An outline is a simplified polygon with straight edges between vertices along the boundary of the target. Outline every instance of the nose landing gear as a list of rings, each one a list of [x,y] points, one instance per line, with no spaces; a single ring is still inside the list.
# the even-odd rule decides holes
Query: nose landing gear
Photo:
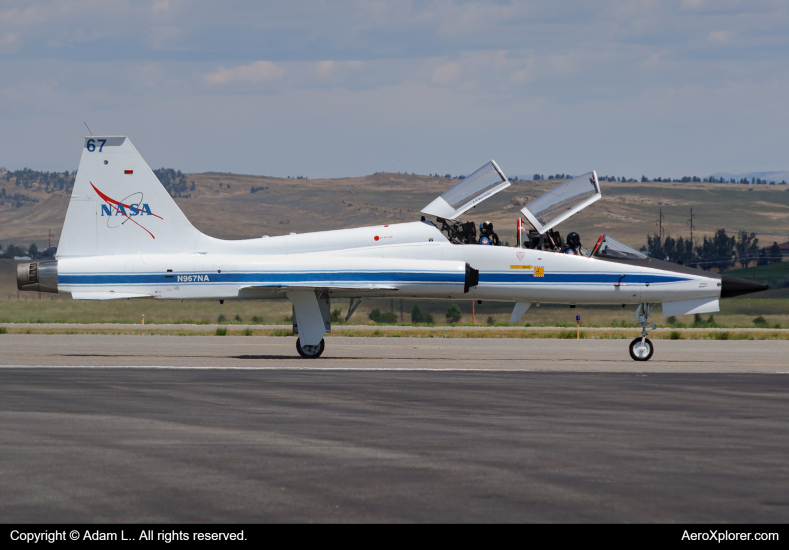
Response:
[[[648,361],[652,356],[654,351],[654,347],[651,341],[646,337],[648,333],[656,328],[655,324],[647,321],[654,304],[640,304],[634,315],[633,320],[637,319],[642,326],[642,336],[633,340],[630,344],[629,349],[631,358],[636,361]]]

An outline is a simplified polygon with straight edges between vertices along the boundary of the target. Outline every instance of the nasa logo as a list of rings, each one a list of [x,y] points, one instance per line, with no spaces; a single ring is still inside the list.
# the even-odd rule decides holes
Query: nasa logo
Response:
[[[143,202],[143,194],[140,192],[136,192],[120,201],[111,198],[102,192],[94,185],[90,182],[93,189],[105,203],[101,205],[100,217],[107,217],[107,227],[113,229],[124,225],[127,221],[131,221],[136,225],[148,233],[151,237],[155,239],[154,235],[146,228],[131,217],[148,215],[156,218],[163,219],[162,217],[155,214],[151,211],[149,204]],[[125,219],[117,225],[112,225],[111,220],[119,216]],[[128,199],[135,197],[134,202]]]

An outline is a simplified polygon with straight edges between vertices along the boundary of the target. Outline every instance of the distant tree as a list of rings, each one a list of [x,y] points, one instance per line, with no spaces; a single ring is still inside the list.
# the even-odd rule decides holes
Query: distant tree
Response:
[[[378,309],[373,309],[369,315],[370,319],[377,323],[384,324],[391,324],[397,322],[397,315],[393,312],[382,312]]]
[[[462,316],[462,312],[457,304],[451,304],[448,309],[445,315],[448,323],[456,323],[460,320]]]
[[[740,231],[738,235],[735,247],[737,254],[738,260],[743,268],[747,267],[751,260],[756,259],[758,260],[759,249],[758,244],[758,239],[754,233],[748,233],[744,231]]]
[[[763,248],[759,250],[757,264],[759,266],[769,265],[775,263],[780,263],[782,260],[781,251],[777,242],[774,242],[772,246]]]
[[[680,237],[675,240],[670,236],[665,237],[664,241],[661,243],[658,234],[647,237],[647,246],[642,248],[649,256],[666,261],[676,262],[680,260],[687,264],[693,257],[693,246],[690,240]]]
[[[727,237],[725,229],[720,228],[716,232],[711,239],[705,236],[701,245],[696,247],[696,254],[701,260],[700,265],[705,269],[709,270],[716,267],[721,273],[735,264],[735,245],[736,237]]]
[[[28,255],[33,259],[37,258],[38,254],[38,249],[36,244],[32,243],[29,248],[28,251]]]
[[[411,317],[412,323],[417,324],[419,323],[434,324],[434,319],[432,313],[422,311],[418,304],[415,304],[412,310]]]

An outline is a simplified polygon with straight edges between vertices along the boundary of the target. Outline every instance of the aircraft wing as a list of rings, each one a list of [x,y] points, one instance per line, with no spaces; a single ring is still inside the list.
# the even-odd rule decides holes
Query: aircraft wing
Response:
[[[78,291],[76,292],[71,292],[72,299],[79,300],[108,300],[117,299],[140,298],[153,298],[152,294],[133,293],[108,291],[100,292],[84,292]]]
[[[369,295],[387,294],[399,292],[399,288],[393,286],[375,285],[346,285],[317,284],[314,286],[287,286],[277,285],[265,286],[261,285],[249,286],[244,286],[239,288],[239,297],[250,297],[262,294],[283,294],[287,292],[325,290],[335,294],[340,294],[344,296],[362,297]]]

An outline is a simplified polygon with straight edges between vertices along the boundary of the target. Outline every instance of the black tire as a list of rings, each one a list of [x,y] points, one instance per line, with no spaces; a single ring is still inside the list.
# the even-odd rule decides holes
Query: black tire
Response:
[[[632,359],[636,361],[648,361],[652,356],[654,352],[654,347],[652,343],[648,338],[644,340],[645,347],[648,347],[648,352],[645,356],[643,353],[636,353],[635,350],[636,346],[640,347],[642,339],[640,337],[633,340],[630,344],[629,348],[630,354]]]
[[[324,339],[321,339],[317,352],[313,353],[314,354],[309,354],[302,348],[300,343],[300,339],[297,339],[296,347],[299,354],[302,358],[315,359],[321,356],[325,348],[325,343]]]

